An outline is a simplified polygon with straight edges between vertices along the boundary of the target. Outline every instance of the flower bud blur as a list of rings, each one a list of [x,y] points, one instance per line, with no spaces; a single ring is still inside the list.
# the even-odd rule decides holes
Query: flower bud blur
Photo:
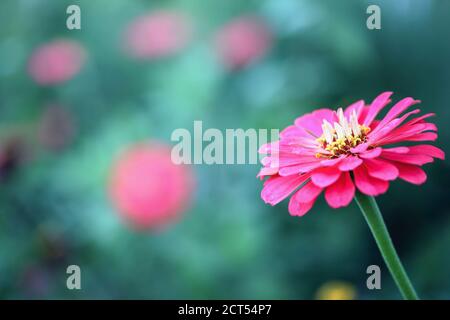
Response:
[[[80,70],[85,60],[85,51],[82,46],[78,42],[71,40],[56,40],[51,42],[44,44],[35,50],[31,56],[28,63],[28,71],[33,80],[40,85],[55,85],[66,81],[74,77]]]
[[[266,53],[270,46],[272,41],[272,38],[267,26],[261,19],[250,16],[245,16],[236,19],[230,22],[219,30],[216,40],[217,50],[219,55],[226,66],[232,69],[237,69],[243,67],[260,58]]]
[[[191,36],[191,23],[187,16],[180,12],[174,11],[157,11],[138,17],[128,25],[125,34],[124,44],[126,52],[132,57],[139,59],[154,59],[169,56],[177,53],[183,49],[189,41]]]
[[[121,155],[112,167],[109,189],[112,202],[124,219],[136,229],[158,229],[178,219],[185,210],[192,195],[193,180],[190,168],[182,165],[175,165],[171,159],[171,148],[165,145],[151,143],[153,144],[137,144],[132,146]]]

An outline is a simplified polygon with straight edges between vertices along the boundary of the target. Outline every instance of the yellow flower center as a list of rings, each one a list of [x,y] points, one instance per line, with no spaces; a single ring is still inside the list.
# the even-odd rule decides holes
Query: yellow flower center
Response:
[[[323,121],[322,128],[323,132],[321,136],[315,140],[319,143],[319,146],[327,152],[323,153],[319,152],[315,154],[317,158],[323,157],[330,158],[335,158],[341,155],[350,153],[350,149],[366,141],[370,128],[367,127],[358,123],[357,116],[355,110],[351,115],[349,121],[345,117],[341,108],[339,108],[337,112],[338,122],[336,122],[332,125],[326,120]]]

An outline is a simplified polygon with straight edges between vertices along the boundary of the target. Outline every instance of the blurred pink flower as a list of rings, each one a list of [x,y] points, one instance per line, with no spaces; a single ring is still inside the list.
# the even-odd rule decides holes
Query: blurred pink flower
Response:
[[[228,67],[233,69],[242,67],[263,56],[271,45],[272,37],[266,24],[259,18],[251,16],[246,16],[235,19],[223,27],[218,33],[216,37],[216,44],[218,52],[224,62]]]
[[[171,147],[159,144],[136,144],[123,153],[113,167],[110,183],[110,195],[113,203],[125,219],[136,229],[144,229],[148,228],[157,229],[177,219],[186,208],[192,194],[193,182],[193,174],[188,166],[174,164],[171,159]]]
[[[31,77],[40,85],[51,85],[60,83],[69,80],[79,72],[85,60],[85,50],[79,43],[71,40],[55,40],[55,41],[45,44],[35,50],[29,60],[28,65],[28,71]]]
[[[125,34],[125,49],[132,57],[140,59],[151,59],[169,56],[180,52],[187,44],[191,37],[192,28],[190,19],[181,12],[173,11],[156,11],[137,18],[128,25]]]
[[[324,191],[326,200],[331,207],[335,208],[347,206],[355,196],[355,186],[361,193],[372,196],[383,194],[388,190],[389,182],[398,178],[417,185],[424,183],[427,177],[421,166],[427,163],[433,162],[433,158],[444,159],[445,153],[438,148],[428,144],[422,144],[411,146],[398,146],[406,142],[433,141],[437,139],[437,129],[434,124],[424,121],[435,114],[429,113],[406,121],[409,117],[419,113],[421,109],[415,109],[402,115],[410,107],[421,101],[408,97],[396,103],[380,121],[375,119],[381,110],[391,102],[390,97],[393,92],[385,92],[376,97],[370,105],[366,105],[362,100],[354,103],[343,110],[320,109],[296,119],[294,124],[283,130],[280,135],[280,140],[262,146],[259,152],[272,154],[261,160],[264,166],[259,173],[260,177],[270,177],[265,181],[261,196],[266,203],[275,205],[293,193],[289,203],[289,211],[291,215],[302,216],[311,209],[319,195]]]

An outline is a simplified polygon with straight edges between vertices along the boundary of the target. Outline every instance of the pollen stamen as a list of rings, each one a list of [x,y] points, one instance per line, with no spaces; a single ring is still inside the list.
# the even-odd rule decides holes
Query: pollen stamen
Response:
[[[367,135],[371,128],[358,124],[357,115],[354,109],[348,121],[344,114],[342,108],[339,108],[336,113],[337,114],[338,122],[334,122],[332,126],[325,118],[323,121],[322,128],[323,134],[315,140],[319,143],[320,147],[327,151],[327,153],[316,153],[316,158],[326,157],[329,158],[334,158],[344,154],[350,153],[350,149],[353,148],[367,140]]]

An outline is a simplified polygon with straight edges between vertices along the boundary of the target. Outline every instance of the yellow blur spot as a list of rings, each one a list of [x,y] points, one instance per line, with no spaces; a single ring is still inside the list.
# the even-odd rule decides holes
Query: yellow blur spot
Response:
[[[356,297],[356,290],[353,285],[349,283],[340,281],[332,281],[326,283],[319,288],[316,293],[316,300],[354,300]]]

